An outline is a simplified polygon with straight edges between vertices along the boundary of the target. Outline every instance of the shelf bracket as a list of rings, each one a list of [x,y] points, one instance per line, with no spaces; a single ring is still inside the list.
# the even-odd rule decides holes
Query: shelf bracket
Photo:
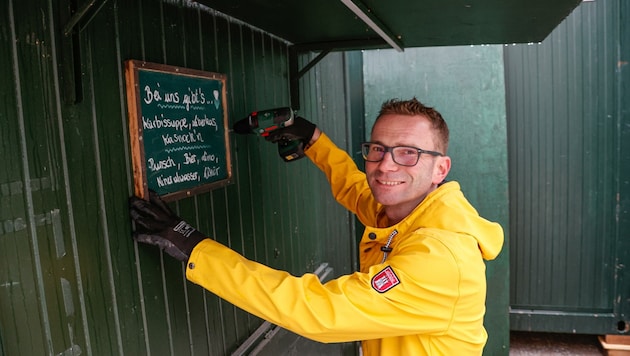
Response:
[[[82,27],[79,29],[79,33],[91,21],[102,8],[108,0],[91,0],[84,3],[73,15],[68,22],[64,28],[63,33],[66,37],[70,36],[73,32],[76,25],[80,22],[86,17],[89,16]]]
[[[292,46],[289,50],[289,64],[290,96],[291,106],[293,110],[297,110],[300,108],[299,89],[299,79],[311,69],[329,53],[333,50],[332,48],[324,49],[314,58],[301,69],[298,68],[298,55],[301,53]]]
[[[394,35],[392,31],[388,29],[382,21],[365,5],[359,0],[340,0],[345,5],[367,25],[374,31],[393,48],[400,52],[404,51],[403,45],[398,37]]]

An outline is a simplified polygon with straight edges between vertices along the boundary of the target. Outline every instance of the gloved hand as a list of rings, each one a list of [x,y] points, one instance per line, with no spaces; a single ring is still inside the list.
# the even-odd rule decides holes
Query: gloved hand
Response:
[[[305,147],[308,145],[313,135],[316,128],[316,125],[309,121],[301,117],[297,116],[293,118],[294,120],[292,125],[276,130],[272,131],[266,138],[266,140],[275,143],[279,141],[284,140],[292,141],[299,140],[303,142]]]
[[[157,193],[150,191],[148,201],[135,196],[130,197],[129,201],[130,215],[132,219],[136,224],[136,230],[132,236],[136,241],[157,246],[176,259],[186,262],[189,258],[192,251],[196,245],[207,237],[172,212],[165,202],[160,199]]]

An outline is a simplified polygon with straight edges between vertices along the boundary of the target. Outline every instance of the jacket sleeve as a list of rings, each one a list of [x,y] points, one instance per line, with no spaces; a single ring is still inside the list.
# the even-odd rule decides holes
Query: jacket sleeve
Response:
[[[344,151],[340,149],[322,132],[318,140],[306,150],[306,154],[320,170],[324,172],[329,182],[334,198],[348,210],[357,215],[360,221],[365,225],[375,226],[376,222],[377,210],[380,206],[375,200],[367,183],[366,177],[364,172],[360,171],[350,156]]]
[[[211,239],[206,239],[195,247],[188,262],[186,274],[188,279],[242,309],[261,318],[308,338],[322,342],[343,342],[421,333],[438,335],[444,333],[448,328],[452,319],[453,307],[458,297],[457,288],[453,288],[459,272],[453,259],[435,254],[436,250],[448,255],[448,250],[437,244],[427,248],[433,252],[424,256],[410,255],[399,255],[390,259],[387,265],[375,265],[366,273],[355,273],[343,276],[322,284],[314,274],[306,274],[300,277],[293,276],[286,272],[273,269],[245,258],[232,250]],[[372,286],[372,279],[381,275],[385,269],[390,269],[398,280],[397,285],[387,291]],[[416,263],[415,268],[403,267],[410,263]]]

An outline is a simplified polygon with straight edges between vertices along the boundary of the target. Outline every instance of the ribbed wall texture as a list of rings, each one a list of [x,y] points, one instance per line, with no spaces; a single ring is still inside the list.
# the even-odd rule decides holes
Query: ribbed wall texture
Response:
[[[487,264],[487,310],[484,322],[489,336],[484,355],[503,355],[509,345],[508,296],[509,292],[509,248],[507,158],[503,56],[501,46],[409,48],[402,54],[393,50],[365,51],[364,57],[365,95],[367,122],[367,137],[383,101],[392,98],[408,99],[414,97],[439,111],[449,126],[450,138],[448,153],[452,160],[452,167],[447,179],[459,182],[465,195],[482,216],[501,224],[506,235],[503,250],[497,259]]]
[[[193,6],[189,1],[101,1],[76,25],[69,37],[62,34],[71,17],[71,1],[36,0],[24,1],[7,0],[0,5],[0,158],[4,164],[0,172],[0,355],[224,355],[233,350],[262,322],[186,281],[183,265],[152,247],[133,244],[127,206],[132,184],[123,66],[124,59],[136,59],[227,74],[229,124],[256,110],[288,105],[288,43],[209,9]],[[279,157],[275,146],[258,137],[232,137],[234,185],[172,203],[173,209],[199,229],[250,258],[298,275],[315,269],[321,262],[328,262],[336,275],[353,271],[353,219],[331,198],[324,176],[306,159],[286,165]],[[343,57],[329,56],[301,80],[305,113],[345,146],[346,115]]]
[[[524,330],[597,333],[624,331],[627,317],[620,313],[620,304],[627,305],[628,290],[623,287],[623,272],[628,263],[627,252],[618,248],[620,239],[628,239],[628,231],[619,231],[619,221],[620,179],[627,181],[627,164],[620,161],[620,129],[622,125],[619,59],[619,2],[615,0],[583,2],[543,43],[505,47],[507,93],[510,191],[511,285],[512,329]]]

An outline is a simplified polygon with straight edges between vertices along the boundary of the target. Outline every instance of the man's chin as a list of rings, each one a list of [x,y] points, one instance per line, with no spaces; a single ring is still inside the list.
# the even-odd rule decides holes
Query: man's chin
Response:
[[[374,194],[373,190],[373,194],[376,201],[382,205],[387,206],[391,206],[400,203],[401,199],[396,196],[395,195],[390,193],[378,192]]]

